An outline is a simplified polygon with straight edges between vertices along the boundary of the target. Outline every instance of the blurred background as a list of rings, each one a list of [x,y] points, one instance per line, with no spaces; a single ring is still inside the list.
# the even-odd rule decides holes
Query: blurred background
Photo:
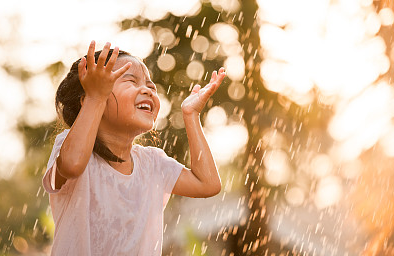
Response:
[[[394,255],[394,188],[394,148],[393,27],[393,0],[166,0],[132,0],[100,1],[86,0],[52,1],[48,0],[22,1],[0,1],[0,255],[49,255],[54,229],[48,198],[40,183],[59,125],[56,119],[54,100],[55,91],[74,61],[86,54],[89,43],[94,39],[100,49],[107,41],[144,59],[158,88],[162,107],[155,127],[161,140],[157,145],[180,162],[189,165],[188,145],[180,105],[195,83],[206,85],[212,71],[225,66],[228,76],[201,115],[202,123],[219,168],[223,189],[219,195],[208,199],[195,199],[173,196],[165,211],[163,255]],[[145,145],[153,144],[148,134],[139,141]]]

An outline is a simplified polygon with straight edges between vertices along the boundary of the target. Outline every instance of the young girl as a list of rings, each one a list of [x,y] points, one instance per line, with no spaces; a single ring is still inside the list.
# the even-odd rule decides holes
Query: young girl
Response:
[[[225,76],[224,68],[213,72],[210,83],[201,89],[199,85],[195,85],[190,95],[182,104],[182,110],[189,143],[191,158],[191,170],[166,155],[163,150],[153,147],[144,147],[133,143],[134,138],[140,134],[151,130],[156,119],[160,106],[155,84],[151,81],[147,67],[136,58],[125,52],[110,48],[109,42],[104,46],[103,50],[95,53],[95,41],[91,42],[87,55],[74,63],[66,77],[61,83],[56,94],[56,107],[59,114],[70,128],[65,130],[57,136],[43,180],[44,187],[50,195],[50,203],[56,228],[52,250],[52,255],[161,255],[162,241],[163,211],[171,194],[192,197],[208,197],[216,195],[221,189],[221,183],[216,166],[200,124],[199,115],[209,98],[216,90]]]

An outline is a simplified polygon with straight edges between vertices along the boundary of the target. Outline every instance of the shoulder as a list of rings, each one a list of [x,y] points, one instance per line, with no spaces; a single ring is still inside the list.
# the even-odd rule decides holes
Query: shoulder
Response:
[[[60,133],[56,135],[55,141],[54,143],[55,145],[63,142],[66,137],[68,134],[70,130],[71,129],[66,129],[64,130]]]
[[[70,129],[64,129],[62,132],[57,135],[57,137],[63,137],[67,136],[68,132],[69,134]]]
[[[152,161],[150,162],[160,162],[164,160],[165,159],[169,158],[168,156],[163,149],[155,147],[149,146],[144,146],[137,144],[133,145],[133,147],[134,151],[140,159]]]

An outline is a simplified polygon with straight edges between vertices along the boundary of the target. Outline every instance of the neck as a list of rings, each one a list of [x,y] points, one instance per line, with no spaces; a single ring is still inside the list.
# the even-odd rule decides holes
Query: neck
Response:
[[[130,153],[135,135],[129,134],[125,134],[117,132],[111,132],[99,129],[98,134],[98,136],[103,142],[112,152],[114,154],[127,162],[131,161]]]

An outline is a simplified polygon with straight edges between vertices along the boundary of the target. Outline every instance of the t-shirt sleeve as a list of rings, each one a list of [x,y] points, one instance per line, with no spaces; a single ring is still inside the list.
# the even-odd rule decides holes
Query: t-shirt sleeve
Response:
[[[185,166],[173,158],[168,156],[162,149],[151,147],[155,152],[154,156],[155,158],[155,164],[156,168],[162,176],[164,192],[163,199],[163,206],[165,207],[171,195],[176,182],[182,170]]]
[[[49,193],[56,193],[64,189],[69,181],[67,179],[66,184],[63,185],[61,189],[55,189],[56,164],[56,160],[60,152],[60,149],[64,140],[66,137],[69,131],[69,129],[65,129],[62,133],[58,134],[55,140],[51,154],[49,158],[47,166],[46,171],[43,177],[42,182],[44,189]]]

